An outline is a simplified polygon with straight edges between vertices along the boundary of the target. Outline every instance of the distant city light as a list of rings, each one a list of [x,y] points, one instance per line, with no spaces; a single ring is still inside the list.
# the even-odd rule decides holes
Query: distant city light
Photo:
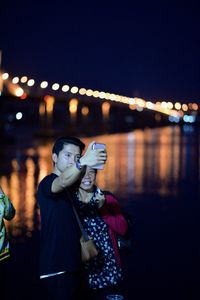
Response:
[[[14,77],[12,80],[13,85],[14,84],[17,84],[19,81],[19,77]]]
[[[142,112],[143,111],[143,107],[139,106],[137,106],[136,109],[137,111]]]
[[[9,78],[9,74],[7,73],[3,73],[2,75],[2,79],[5,80],[7,80]]]
[[[22,88],[18,87],[15,91],[15,94],[17,97],[21,97],[22,96],[24,92]]]
[[[71,88],[71,93],[75,94],[76,93],[78,92],[78,87],[74,86]]]
[[[23,116],[21,112],[17,112],[19,113],[16,113],[16,119],[18,120],[22,119]]]
[[[22,84],[23,83],[26,83],[28,79],[28,77],[26,76],[22,76],[20,80]]]
[[[167,102],[163,101],[161,103],[161,107],[164,109],[166,109],[168,105],[167,106]]]
[[[78,100],[74,98],[75,99],[71,99],[69,103],[69,109],[70,113],[75,114],[77,111],[78,104]]]
[[[34,79],[29,79],[27,83],[28,86],[30,87],[34,85],[35,83]]]
[[[89,112],[89,108],[87,106],[83,106],[85,107],[82,107],[81,112],[83,116],[87,116]]]
[[[48,82],[47,81],[43,81],[42,83],[41,81],[40,87],[43,88],[47,88],[48,84]]]
[[[93,92],[93,90],[89,89],[86,91],[86,95],[88,96],[92,96]]]
[[[99,93],[99,98],[104,99],[105,97],[105,92],[100,91],[102,92]]]
[[[192,104],[192,109],[194,110],[198,110],[198,105],[195,103]]]
[[[173,103],[171,102],[167,102],[167,108],[169,109],[173,109]]]
[[[194,116],[189,115],[191,116],[188,115],[184,115],[183,118],[184,122],[189,123],[194,123],[196,119],[196,117]]]
[[[175,105],[175,109],[180,110],[181,108],[181,104],[178,102],[176,102]]]
[[[86,93],[86,89],[85,88],[81,88],[79,91],[80,96],[81,95],[85,95]]]
[[[187,111],[188,110],[188,106],[185,104],[182,105],[182,110],[185,111]]]
[[[93,93],[93,97],[98,98],[99,96],[99,91],[94,91]]]
[[[135,97],[132,98],[125,96],[107,92],[83,88],[79,88],[76,86],[62,85],[62,92],[70,92],[73,94],[79,93],[81,95],[85,95],[89,97],[97,98],[110,101],[115,101],[129,105],[129,108],[133,110],[141,111],[145,108],[146,109],[154,110],[156,112],[164,114],[172,117],[169,118],[170,122],[178,122],[185,117],[184,122],[192,123],[196,119],[195,115],[199,109],[199,107],[197,103],[188,102],[187,104],[185,103],[176,102],[175,104],[171,101],[163,101],[159,100],[154,102]],[[1,88],[5,85],[12,95],[13,94],[22,99],[24,99],[28,96],[18,84],[20,82],[30,87],[34,85],[36,80],[30,79],[26,76],[19,77],[15,76],[13,79],[9,79],[9,74],[5,71],[2,75],[0,79],[5,80],[5,82],[1,81],[0,83],[2,87]],[[39,84],[41,89],[45,89],[48,85],[48,81],[43,81]],[[52,86],[52,90],[56,91],[60,88],[60,84],[55,82]],[[76,105],[72,101],[72,112],[75,108],[77,109]],[[27,90],[27,93],[30,94],[30,91]],[[186,113],[189,109],[188,116]],[[189,114],[193,115],[189,118]],[[54,104],[54,101],[52,105],[51,110]],[[14,86],[15,83],[18,86]],[[0,94],[1,95],[2,90]]]
[[[53,91],[54,90],[58,90],[60,86],[58,83],[54,83],[52,86]]]
[[[181,119],[177,116],[169,116],[168,118],[170,122],[173,122],[178,123],[180,120]]]
[[[155,106],[151,101],[147,101],[146,103],[146,107],[149,109],[154,109],[154,105]]]
[[[69,91],[69,88],[71,88],[67,85],[63,85],[62,87],[62,91],[65,92]]]
[[[131,105],[135,105],[135,99],[131,98],[130,97],[129,104]]]

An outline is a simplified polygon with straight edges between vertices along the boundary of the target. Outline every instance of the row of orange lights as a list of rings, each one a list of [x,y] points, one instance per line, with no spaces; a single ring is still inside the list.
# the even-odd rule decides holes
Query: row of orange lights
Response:
[[[53,91],[59,90],[60,88],[62,92],[70,92],[73,94],[87,95],[85,96],[91,97],[120,102],[129,105],[130,109],[140,108],[137,110],[142,110],[145,108],[153,110],[167,114],[181,117],[189,110],[193,111],[197,111],[199,107],[197,103],[182,104],[179,102],[174,103],[170,102],[163,101],[154,103],[150,101],[146,101],[143,99],[134,97],[134,98],[118,95],[111,93],[89,89],[83,88],[79,88],[76,86],[72,86],[70,89],[70,86],[66,84],[62,86],[58,83],[54,83],[51,87]],[[32,87],[36,84],[34,79],[30,79],[26,76],[18,77],[16,76],[11,79],[12,84],[19,86],[15,90],[15,94],[17,97],[21,97],[21,99],[25,99],[27,95],[26,95],[24,91],[18,84],[27,84],[28,87]],[[40,84],[40,88],[43,89],[47,88],[50,84],[46,81],[42,81]],[[7,81],[10,77],[8,73],[2,73],[1,76],[3,81]]]

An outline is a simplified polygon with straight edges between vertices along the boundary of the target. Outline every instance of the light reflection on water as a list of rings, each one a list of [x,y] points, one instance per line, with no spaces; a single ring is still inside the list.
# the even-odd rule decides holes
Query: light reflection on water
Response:
[[[178,184],[187,178],[191,179],[194,174],[199,176],[199,166],[196,159],[198,155],[199,141],[199,134],[197,141],[181,131],[179,126],[153,129],[137,130],[130,133],[118,134],[112,134],[89,138],[83,138],[83,141],[87,144],[93,140],[105,143],[107,147],[108,159],[104,171],[98,171],[97,184],[104,190],[110,190],[121,198],[126,203],[128,196],[133,194],[154,193],[164,196],[178,194]],[[18,150],[12,149],[16,153],[11,163],[11,173],[0,176],[0,182],[6,194],[7,192],[15,207],[17,212],[15,217],[12,221],[7,223],[8,231],[15,237],[19,237],[23,235],[31,236],[33,229],[38,223],[36,219],[36,201],[35,194],[38,184],[44,176],[51,172],[52,166],[51,156],[52,142],[43,144],[39,143],[35,146],[31,148]]]

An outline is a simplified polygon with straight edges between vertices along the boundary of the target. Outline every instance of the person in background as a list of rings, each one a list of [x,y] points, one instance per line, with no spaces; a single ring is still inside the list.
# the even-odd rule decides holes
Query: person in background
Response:
[[[72,194],[71,188],[75,182],[79,179],[83,171],[86,166],[93,166],[97,164],[104,164],[107,157],[106,152],[101,150],[92,150],[92,147],[95,142],[90,143],[83,156],[81,154],[85,147],[84,143],[76,137],[66,136],[56,140],[52,150],[53,171],[40,182],[37,193],[37,199],[39,206],[41,222],[40,247],[40,277],[44,285],[48,300],[71,300],[80,299],[78,294],[82,284],[82,271],[83,267],[81,259],[80,240],[81,233],[76,220],[70,199],[69,193]]]
[[[3,191],[2,187],[0,185],[0,287],[1,285],[0,294],[2,299],[4,299],[5,293],[5,289],[4,291],[6,276],[7,262],[10,256],[9,242],[7,234],[5,225],[4,220],[10,220],[14,218],[15,214],[15,210],[12,203],[11,202],[8,197]]]
[[[109,192],[102,192],[95,184],[97,171],[91,167],[87,167],[76,193],[76,197],[74,200],[74,204],[82,222],[84,228],[88,234],[94,241],[98,251],[98,256],[85,263],[85,268],[89,291],[89,299],[101,300],[106,299],[107,294],[119,293],[119,285],[123,278],[120,258],[117,245],[117,235],[124,235],[128,228],[127,222],[123,216],[118,201],[114,195]]]

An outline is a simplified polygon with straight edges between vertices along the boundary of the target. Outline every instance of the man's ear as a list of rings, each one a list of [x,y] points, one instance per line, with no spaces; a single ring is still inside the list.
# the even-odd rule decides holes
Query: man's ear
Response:
[[[54,163],[57,163],[57,154],[55,153],[52,154],[52,159]]]

